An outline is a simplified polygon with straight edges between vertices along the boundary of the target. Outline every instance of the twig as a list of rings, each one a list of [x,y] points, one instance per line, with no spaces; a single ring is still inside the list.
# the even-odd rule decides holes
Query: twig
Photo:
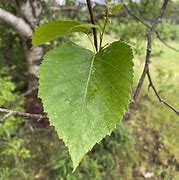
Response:
[[[156,89],[152,80],[149,70],[148,69],[147,75],[149,82],[150,87],[152,88],[156,96],[160,102],[164,104],[172,110],[178,115],[179,115],[179,110],[178,110],[168,102],[162,98]]]
[[[177,115],[179,115],[179,111],[173,106],[165,100],[163,99],[162,99],[157,90],[155,87],[150,74],[149,67],[150,59],[151,55],[152,43],[152,35],[154,31],[158,36],[159,39],[160,37],[157,31],[155,30],[160,21],[160,20],[163,16],[169,0],[164,0],[164,2],[159,15],[154,21],[153,25],[150,27],[151,26],[146,26],[150,29],[149,30],[147,34],[147,47],[145,61],[144,69],[140,79],[133,97],[133,100],[131,104],[135,103],[140,93],[144,80],[146,76],[147,75],[149,82],[149,87],[153,87],[152,88],[156,96],[160,102],[164,104],[169,108],[174,111]],[[145,25],[146,25],[143,21],[139,20]]]
[[[102,46],[103,38],[107,24],[109,20],[109,15],[108,8],[106,8],[105,19],[104,25],[101,33],[100,34],[100,39],[99,48],[99,52],[102,48]]]
[[[91,21],[91,23],[95,25],[95,21],[92,9],[91,0],[86,0],[89,13]],[[98,47],[97,34],[96,28],[92,28],[94,41],[94,45],[96,49],[96,51],[98,51]]]
[[[1,122],[3,122],[8,119],[12,116],[17,116],[27,118],[33,119],[37,119],[38,121],[42,119],[47,118],[47,117],[46,115],[38,114],[34,114],[22,112],[16,111],[11,110],[3,108],[0,108],[0,113],[6,113],[6,114],[0,121]]]
[[[147,35],[147,47],[145,61],[144,69],[139,81],[139,82],[136,89],[134,93],[133,100],[135,103],[139,95],[145,78],[149,68],[150,59],[151,55],[152,43],[152,37],[153,31],[154,33],[157,26],[160,22],[160,21],[164,14],[166,8],[169,1],[170,0],[164,0],[163,4],[158,17],[155,19],[151,27],[152,28],[149,28]]]
[[[132,103],[136,103],[138,97],[140,93],[142,86],[148,70],[149,68],[150,59],[151,55],[152,42],[151,38],[152,34],[152,32],[150,29],[147,35],[147,48],[146,52],[145,63],[143,71],[138,83],[135,91],[133,97],[133,99]]]
[[[151,54],[152,44],[152,34],[155,33],[160,41],[162,41],[165,45],[174,50],[177,51],[179,51],[170,46],[161,38],[159,34],[156,30],[157,25],[159,24],[160,20],[163,16],[169,0],[164,0],[163,4],[158,17],[154,20],[153,25],[151,26],[146,23],[130,11],[131,10],[124,4],[129,14],[148,28],[147,39],[147,47],[145,61],[144,69],[136,89],[132,100],[129,106],[130,109],[135,103],[139,95],[144,81],[146,76],[147,75],[149,82],[149,87],[153,87],[152,88],[156,96],[160,102],[164,104],[169,108],[174,111],[178,116],[179,114],[179,110],[178,110],[173,106],[165,100],[159,95],[159,93],[155,87],[150,74],[149,70],[149,66]],[[128,112],[124,115],[124,119],[127,120],[129,119],[129,112]]]
[[[159,32],[155,31],[157,32],[155,32],[157,37],[164,45],[173,50],[177,52],[179,52],[179,49],[177,49],[168,44],[165,40],[161,38]]]
[[[13,114],[14,112],[10,110],[8,114],[7,112],[6,116],[5,114],[1,120],[0,118],[0,123],[1,123],[8,119],[12,116],[13,116]]]
[[[135,19],[140,22],[145,26],[150,29],[152,27],[145,22],[145,21],[140,18],[130,10],[128,6],[124,3],[123,4],[123,5],[127,11],[129,15],[130,15]],[[122,0],[122,2],[123,2],[123,1]]]
[[[143,20],[131,11],[127,5],[125,3],[124,6],[128,13],[130,15],[135,19],[141,23],[142,24],[149,29],[153,28],[150,26],[152,25],[150,25]],[[179,50],[175,48],[170,45],[162,38],[161,37],[159,33],[156,29],[152,30],[154,31],[157,37],[164,45],[173,50],[177,52],[179,52]]]
[[[156,28],[160,22],[160,21],[162,18],[164,14],[169,1],[170,0],[163,0],[163,4],[161,9],[160,12],[159,16],[155,19],[151,29],[153,30],[151,31],[155,31]]]

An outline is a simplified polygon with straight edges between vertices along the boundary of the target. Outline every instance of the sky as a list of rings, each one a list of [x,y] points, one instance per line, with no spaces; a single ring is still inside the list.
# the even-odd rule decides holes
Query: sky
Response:
[[[93,2],[100,3],[101,4],[105,4],[105,0],[90,0]],[[60,5],[65,5],[65,0],[56,0],[56,2]],[[86,0],[75,0],[81,3],[86,3]]]

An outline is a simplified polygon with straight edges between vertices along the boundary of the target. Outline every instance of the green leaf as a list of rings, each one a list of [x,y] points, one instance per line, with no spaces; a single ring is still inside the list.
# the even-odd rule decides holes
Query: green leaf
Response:
[[[109,12],[112,14],[116,14],[123,6],[123,3],[120,3],[115,5],[111,8],[110,8]]]
[[[35,29],[35,31],[32,37],[32,42],[33,46],[37,46],[43,44],[47,42],[55,39],[59,37],[67,34],[68,33],[77,32],[90,33],[89,28],[98,28],[98,26],[91,24],[87,24],[74,21],[53,21],[45,24],[43,24]]]
[[[45,112],[47,112],[50,122],[55,128],[60,138],[62,138],[65,144],[68,148],[73,162],[74,170],[75,170],[82,158],[95,144],[100,142],[106,135],[110,135],[112,131],[120,121],[124,113],[127,109],[128,103],[130,98],[130,94],[133,81],[133,56],[131,48],[125,43],[117,41],[113,43],[95,55],[94,53],[80,46],[70,43],[63,44],[60,46],[48,52],[45,56],[39,70],[39,96],[42,100]]]

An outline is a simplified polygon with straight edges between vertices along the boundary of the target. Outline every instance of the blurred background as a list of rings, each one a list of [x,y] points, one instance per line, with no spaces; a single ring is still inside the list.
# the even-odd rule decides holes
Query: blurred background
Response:
[[[4,122],[0,122],[0,180],[32,180],[36,179],[47,180],[59,180],[63,179],[72,180],[84,179],[85,180],[109,180],[154,179],[179,180],[179,117],[172,111],[160,103],[154,94],[148,87],[148,81],[146,79],[137,104],[131,111],[128,121],[123,121],[114,131],[111,136],[106,137],[101,143],[95,146],[93,150],[86,155],[80,165],[74,173],[72,173],[72,163],[66,147],[58,138],[54,128],[49,126],[48,120],[44,119],[39,121],[28,119],[12,117]],[[51,48],[55,47],[65,40],[72,40],[81,45],[87,48],[91,48],[87,37],[77,33],[59,39],[51,42],[44,46],[31,48],[31,36],[34,29],[37,25],[53,20],[73,20],[89,22],[89,16],[85,2],[86,1],[80,0],[0,0],[0,107],[33,113],[42,113],[43,109],[39,99],[37,97],[37,78],[35,77],[42,55]],[[154,35],[151,63],[151,74],[158,90],[161,96],[171,102],[175,107],[179,107],[179,52],[168,47]],[[112,16],[106,30],[104,39],[104,43],[109,43],[119,39],[127,42],[132,46],[134,53],[135,72],[134,85],[134,90],[137,84],[143,68],[145,58],[146,46],[146,27],[129,15],[124,6],[117,14]],[[160,34],[160,37],[172,47],[179,50],[179,1],[174,1],[170,0],[166,12],[157,29]],[[130,10],[144,21],[150,24],[157,17],[163,0],[126,0],[125,3]],[[105,0],[94,0],[93,4],[94,14],[98,25],[103,26],[104,18]],[[21,22],[21,28],[18,28],[18,22]],[[111,3],[117,3],[121,1],[115,0]],[[0,113],[0,119],[4,116]]]

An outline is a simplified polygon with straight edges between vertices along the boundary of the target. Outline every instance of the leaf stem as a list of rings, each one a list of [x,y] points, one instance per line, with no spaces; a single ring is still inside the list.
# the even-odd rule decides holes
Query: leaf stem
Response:
[[[102,48],[102,43],[104,34],[108,20],[109,20],[109,11],[107,7],[106,10],[106,15],[104,25],[101,33],[100,34],[100,43],[99,50],[103,49]]]

